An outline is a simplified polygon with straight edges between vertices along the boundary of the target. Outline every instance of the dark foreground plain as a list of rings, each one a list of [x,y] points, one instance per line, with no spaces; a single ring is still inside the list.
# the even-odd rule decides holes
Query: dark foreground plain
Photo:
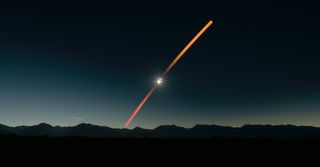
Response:
[[[310,166],[319,161],[320,139],[272,139],[258,138],[254,139],[226,138],[194,139],[173,139],[167,138],[163,139],[149,138],[96,138],[74,137],[21,137],[12,135],[0,136],[1,159],[3,164],[7,160],[10,164],[19,163],[26,164],[55,165],[63,166],[67,164],[94,166],[119,166],[125,164],[136,166],[171,166],[175,164],[179,165],[206,166],[231,166],[235,165],[256,166],[289,166],[293,165]]]

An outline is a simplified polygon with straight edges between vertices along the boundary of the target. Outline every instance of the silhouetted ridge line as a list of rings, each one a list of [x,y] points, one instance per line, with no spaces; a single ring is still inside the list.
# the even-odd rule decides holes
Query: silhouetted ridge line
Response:
[[[280,125],[245,125],[241,127],[236,127],[212,125],[196,125],[191,128],[186,128],[173,125],[161,125],[154,129],[145,129],[138,127],[131,130],[129,129],[121,129],[95,125],[86,123],[82,123],[76,126],[66,127],[54,126],[44,123],[32,126],[23,126],[11,127],[0,124],[0,135],[34,136],[64,137],[69,137],[73,136],[80,137],[99,137],[122,138],[129,138],[133,137],[138,138],[277,138],[292,139],[315,138],[320,138],[320,128],[316,127],[308,126]]]

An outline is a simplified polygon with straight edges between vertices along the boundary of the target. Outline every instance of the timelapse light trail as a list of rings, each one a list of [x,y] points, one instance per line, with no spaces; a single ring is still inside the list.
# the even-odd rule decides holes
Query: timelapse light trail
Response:
[[[192,39],[184,48],[172,62],[167,68],[160,78],[158,78],[157,83],[158,84],[155,84],[143,99],[138,106],[134,111],[126,123],[124,127],[127,128],[135,117],[139,111],[150,97],[153,93],[159,84],[160,85],[162,82],[162,78],[164,78],[172,68],[181,58],[187,51],[198,39],[213,23],[213,22],[211,19]]]

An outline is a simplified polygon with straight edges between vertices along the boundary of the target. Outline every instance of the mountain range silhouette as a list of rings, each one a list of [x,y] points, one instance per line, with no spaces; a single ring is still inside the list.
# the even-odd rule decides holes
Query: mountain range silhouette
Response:
[[[32,136],[66,137],[99,137],[122,138],[128,138],[132,137],[139,138],[286,138],[290,139],[301,138],[320,138],[320,128],[316,127],[308,126],[280,125],[245,125],[241,127],[235,127],[211,125],[197,125],[191,128],[186,128],[173,125],[161,125],[154,129],[145,129],[138,127],[131,129],[125,129],[113,128],[84,123],[78,124],[80,125],[70,127],[52,126],[44,123],[32,126],[23,126],[11,127],[0,124],[0,135]]]

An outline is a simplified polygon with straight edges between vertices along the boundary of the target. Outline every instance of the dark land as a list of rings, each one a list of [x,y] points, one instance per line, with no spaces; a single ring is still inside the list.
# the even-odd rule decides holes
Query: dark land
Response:
[[[240,128],[225,127],[212,125],[198,125],[192,128],[188,129],[175,126],[161,126],[152,130],[147,130],[140,128],[136,128],[132,130],[122,129],[115,129],[87,124],[81,124],[77,126],[67,128],[63,134],[60,129],[65,127],[53,127],[47,124],[40,124],[35,126],[12,127],[2,126],[2,135],[0,138],[0,144],[2,161],[9,160],[13,163],[38,163],[42,164],[42,162],[60,165],[68,163],[81,165],[86,164],[90,166],[103,166],[129,164],[136,166],[154,166],[163,165],[170,166],[174,164],[184,164],[198,166],[229,166],[234,165],[257,166],[277,166],[300,165],[307,166],[317,162],[318,156],[317,152],[320,148],[319,128],[311,127],[300,127],[289,125],[276,126],[264,125],[247,125]],[[3,134],[3,128],[9,128],[8,134]],[[124,135],[116,137],[118,133]],[[57,131],[62,133],[58,136]],[[236,134],[230,136],[231,132]],[[94,133],[103,133],[99,135]],[[54,131],[56,135],[52,135]],[[181,136],[188,134],[189,136]]]

